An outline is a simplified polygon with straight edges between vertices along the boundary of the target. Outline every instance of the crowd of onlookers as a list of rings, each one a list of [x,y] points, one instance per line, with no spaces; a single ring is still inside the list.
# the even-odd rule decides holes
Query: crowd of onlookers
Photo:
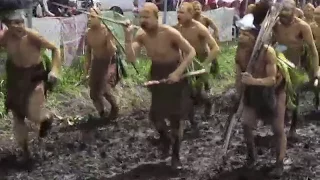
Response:
[[[76,11],[77,7],[77,5],[75,1],[65,0],[34,0],[33,9],[33,15],[36,17],[42,17],[46,16],[53,17],[63,17],[75,15],[80,13]],[[88,0],[83,0],[82,3],[83,8],[87,8],[92,6],[92,1]],[[68,8],[66,8],[59,6],[58,6],[53,3],[57,3],[66,6],[68,6]]]
[[[177,6],[182,2],[189,2],[198,1],[202,4],[203,10],[204,11],[215,9],[223,7],[235,8],[236,12],[236,18],[241,17],[243,16],[245,11],[246,3],[244,0],[235,0],[233,1],[227,0],[181,0],[167,0],[167,10],[170,11],[175,11]],[[140,7],[146,2],[151,2],[155,3],[158,7],[160,11],[164,11],[164,4],[165,0],[134,0],[134,4],[135,8],[133,11],[137,13],[139,8]],[[256,2],[256,0],[248,0],[248,5]]]

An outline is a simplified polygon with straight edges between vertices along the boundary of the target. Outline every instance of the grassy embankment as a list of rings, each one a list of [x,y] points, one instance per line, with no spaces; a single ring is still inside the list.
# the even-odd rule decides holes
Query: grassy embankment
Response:
[[[60,82],[53,92],[49,94],[49,98],[47,104],[50,108],[54,109],[56,114],[62,116],[81,116],[94,111],[91,101],[88,94],[88,89],[85,85],[75,86],[83,77],[83,63],[81,57],[79,62],[68,68],[63,68],[61,73],[62,77]],[[116,95],[122,111],[124,113],[140,107],[148,107],[149,94],[146,88],[139,86],[141,84],[146,80],[150,63],[149,61],[144,61],[147,58],[141,57],[137,63],[138,75],[130,64],[126,68],[130,77],[122,80],[117,86],[114,92]],[[218,59],[220,66],[220,76],[211,80],[213,88],[212,93],[215,94],[222,91],[233,83],[234,71],[234,65],[235,43],[221,44],[222,51]],[[5,91],[4,90],[4,82],[2,76],[0,87],[0,117],[6,119],[6,117],[3,104]],[[2,57],[3,59],[3,52]]]

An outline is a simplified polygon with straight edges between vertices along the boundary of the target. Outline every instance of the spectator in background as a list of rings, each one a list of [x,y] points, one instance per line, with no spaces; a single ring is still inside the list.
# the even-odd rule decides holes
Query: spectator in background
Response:
[[[217,9],[217,4],[216,0],[207,0],[207,5],[211,11],[211,9]]]
[[[164,0],[152,0],[151,2],[155,3],[160,11],[163,11],[164,9]],[[167,10],[170,11],[175,11],[174,0],[167,0]]]
[[[247,9],[246,5],[246,1],[244,0],[240,3],[240,6],[239,10],[240,18],[242,18],[245,14],[246,9]],[[251,4],[255,4],[255,0],[248,0],[248,6]]]
[[[64,5],[69,6],[69,0],[47,0],[48,8],[50,11],[51,12],[56,16],[61,17],[66,16],[68,11],[68,8],[62,8],[57,6],[51,3],[53,3],[53,2]]]
[[[138,0],[133,0],[133,3],[134,7],[132,11],[133,11],[134,19],[133,18],[133,23],[134,25],[138,25],[139,23],[139,4]]]
[[[36,17],[52,16],[50,17],[56,16],[53,13],[49,11],[48,7],[48,3],[47,1],[49,0],[36,0],[35,2],[34,0],[33,9],[33,15]]]

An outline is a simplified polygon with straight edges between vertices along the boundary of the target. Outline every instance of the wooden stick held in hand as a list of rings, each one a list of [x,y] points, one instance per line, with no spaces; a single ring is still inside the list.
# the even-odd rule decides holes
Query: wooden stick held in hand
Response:
[[[181,79],[184,78],[193,76],[200,75],[206,73],[206,70],[204,69],[200,69],[202,70],[199,70],[187,73],[183,75],[182,75]],[[155,80],[149,81],[144,83],[144,86],[149,86],[159,84],[168,82],[167,81],[167,79],[164,79],[160,80]]]

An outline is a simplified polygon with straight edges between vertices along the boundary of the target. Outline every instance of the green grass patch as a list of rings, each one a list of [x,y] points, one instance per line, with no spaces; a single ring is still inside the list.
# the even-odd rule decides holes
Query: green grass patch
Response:
[[[71,67],[63,68],[61,74],[61,80],[52,93],[49,94],[50,97],[47,104],[49,107],[62,105],[61,107],[66,104],[65,100],[66,101],[77,98],[83,98],[84,94],[88,99],[88,90],[86,86],[82,85],[76,86],[84,78],[83,71],[83,67],[84,58],[82,57]],[[142,92],[136,92],[141,91],[136,88],[145,81],[147,81],[150,65],[151,64],[146,57],[141,57],[136,63],[136,67],[139,73],[138,75],[135,70],[131,64],[127,64],[126,69],[128,73],[128,77],[122,80],[116,89],[115,93],[118,97],[118,101],[120,104],[126,104],[124,108],[130,109],[130,106],[139,106],[146,96],[142,93],[146,93],[149,91],[145,90]],[[222,51],[218,58],[219,63],[220,67],[220,74],[216,77],[210,79],[212,87],[212,93],[218,93],[222,91],[227,87],[234,83],[234,59],[236,48],[236,43],[231,42],[229,43],[222,43],[221,46]],[[0,81],[0,102],[4,102],[4,80],[3,77]],[[3,103],[0,103],[0,117],[4,117],[4,107]],[[87,100],[88,105],[92,106],[91,102]],[[0,57],[4,58],[3,57],[3,53]],[[62,97],[69,97],[67,98],[60,98]]]

